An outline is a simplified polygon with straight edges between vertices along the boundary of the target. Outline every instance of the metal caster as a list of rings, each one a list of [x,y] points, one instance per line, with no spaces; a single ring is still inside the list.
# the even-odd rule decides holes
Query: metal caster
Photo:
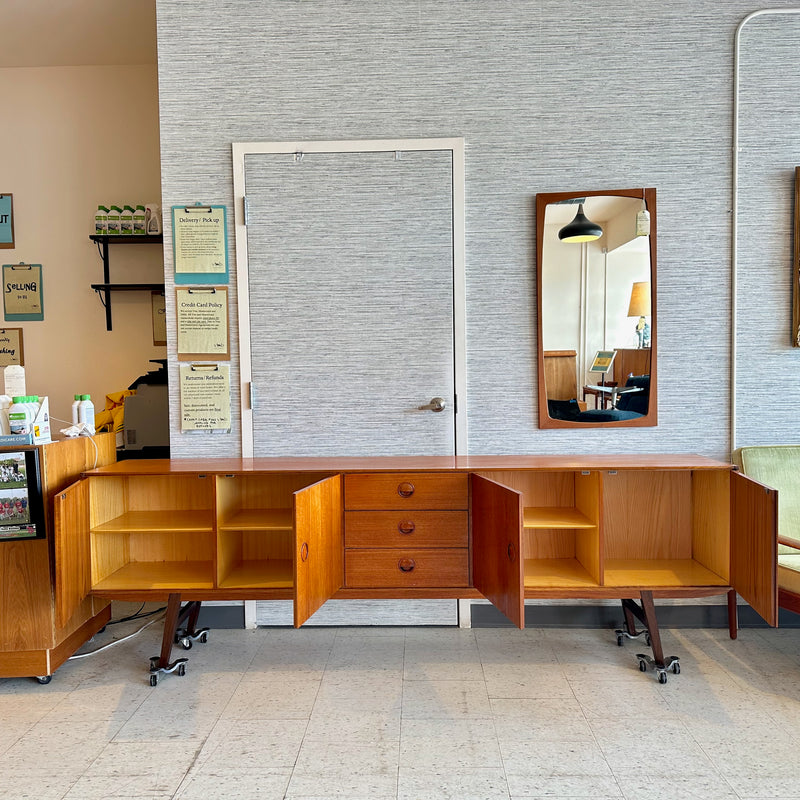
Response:
[[[632,634],[625,630],[621,629],[616,629],[615,632],[617,639],[617,645],[621,647],[624,643],[625,639],[629,639],[636,640],[643,637],[647,646],[650,646],[650,638],[649,631],[645,630]]]
[[[35,678],[38,682],[38,683],[42,685],[46,685],[50,683],[52,679],[52,675],[44,675],[40,676],[35,676]]]
[[[644,654],[637,654],[638,664],[640,672],[647,672],[648,666],[652,666],[656,672],[657,678],[660,684],[667,684],[667,675],[670,670],[675,674],[680,674],[681,671],[678,657],[670,656],[665,658],[663,665],[655,663],[654,659]]]
[[[180,629],[176,632],[174,640],[175,643],[180,645],[183,649],[188,650],[192,648],[193,642],[198,641],[201,643],[207,643],[208,639],[208,628],[204,628],[192,633],[190,633],[184,629]]]
[[[186,674],[186,668],[187,658],[178,659],[165,667],[160,667],[160,657],[151,657],[150,662],[150,686],[157,686],[159,675],[164,675],[174,673],[181,677]]]

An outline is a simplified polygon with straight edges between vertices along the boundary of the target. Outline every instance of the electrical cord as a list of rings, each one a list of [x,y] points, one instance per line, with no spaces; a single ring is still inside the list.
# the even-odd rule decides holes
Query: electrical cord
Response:
[[[138,610],[134,614],[114,620],[110,620],[106,625],[107,626],[121,623],[138,619],[143,619],[162,612],[166,610],[166,605],[156,609],[145,613],[141,613],[145,605],[144,601]]]
[[[88,657],[101,652],[121,643],[133,638],[158,621],[162,618],[157,616],[156,618],[146,623],[137,630],[119,639],[114,640],[107,644],[94,650],[83,653],[70,656],[68,660],[74,660]]]

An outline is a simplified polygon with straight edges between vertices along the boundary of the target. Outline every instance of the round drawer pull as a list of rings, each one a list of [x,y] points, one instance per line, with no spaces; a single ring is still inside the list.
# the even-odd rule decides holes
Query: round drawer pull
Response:
[[[409,497],[414,494],[415,489],[414,485],[409,482],[404,482],[399,484],[397,489],[398,493],[401,497]]]
[[[413,533],[415,529],[415,523],[410,520],[403,520],[399,522],[397,527],[399,532],[407,535]]]
[[[398,562],[398,567],[401,571],[406,572],[410,572],[414,569],[416,565],[414,559],[410,558],[401,558]]]
[[[300,557],[302,562],[305,562],[307,560],[309,552],[309,547],[307,542],[304,542],[301,547],[300,552]]]

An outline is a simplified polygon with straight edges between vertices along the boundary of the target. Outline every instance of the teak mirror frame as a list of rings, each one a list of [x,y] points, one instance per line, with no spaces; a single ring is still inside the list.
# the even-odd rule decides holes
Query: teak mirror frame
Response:
[[[657,237],[656,188],[634,188],[628,189],[540,193],[536,195],[537,304],[538,360],[538,403],[540,428],[574,428],[651,427],[657,425],[657,274],[656,245]],[[632,419],[582,422],[552,417],[549,412],[545,376],[545,364],[543,334],[543,260],[545,225],[545,212],[548,205],[597,196],[626,197],[643,200],[650,217],[649,247],[651,292],[650,341],[650,383],[648,409],[646,414]],[[582,386],[583,381],[577,380],[578,386]]]

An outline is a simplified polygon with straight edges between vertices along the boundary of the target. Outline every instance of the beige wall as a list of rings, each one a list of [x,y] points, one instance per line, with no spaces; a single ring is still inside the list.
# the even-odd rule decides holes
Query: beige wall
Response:
[[[106,331],[104,311],[99,298],[89,285],[103,281],[102,262],[90,239],[93,209],[101,202],[160,202],[160,174],[157,75],[155,65],[115,67],[0,68],[0,106],[3,110],[3,124],[0,128],[0,191],[13,193],[16,247],[0,251],[2,263],[30,262],[43,264],[44,321],[8,324],[23,329],[28,392],[49,396],[52,416],[69,420],[71,399],[75,392],[90,392],[98,409],[103,407],[105,393],[124,388],[153,366],[148,359],[165,357],[166,348],[153,346],[149,293],[118,293],[112,296],[113,331]],[[111,282],[163,282],[162,250],[158,245],[116,246],[111,253]]]

